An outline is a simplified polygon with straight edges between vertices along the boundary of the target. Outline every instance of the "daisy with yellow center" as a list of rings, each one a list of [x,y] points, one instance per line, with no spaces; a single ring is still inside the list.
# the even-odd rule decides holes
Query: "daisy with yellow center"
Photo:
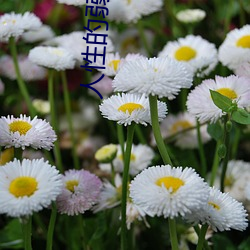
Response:
[[[39,18],[32,13],[28,12],[26,12],[23,14],[17,14],[13,12],[9,13],[7,13],[1,16],[0,19],[0,42],[8,42],[9,38],[12,37],[18,38],[26,31],[36,30],[40,28],[42,24]]]
[[[73,169],[65,172],[63,176],[63,182],[64,186],[61,193],[57,198],[57,205],[58,211],[62,214],[66,214],[71,216],[74,215],[82,214],[86,211],[92,208],[94,204],[98,201],[102,185],[101,181],[98,177],[91,173],[87,171],[83,170],[73,170]]]
[[[56,139],[56,135],[49,123],[44,120],[40,119],[36,117],[32,119],[30,117],[26,117],[26,115],[20,115],[19,119],[12,116],[2,117],[0,119],[0,128],[2,132],[0,134],[0,145],[6,148],[13,147],[20,148],[24,149],[25,147],[42,148],[49,150],[53,147],[53,144]]]
[[[232,30],[228,33],[225,39],[219,48],[218,52],[218,56],[221,63],[226,66],[230,69],[234,71],[238,68],[241,64],[249,62],[250,52],[250,25],[248,24],[241,28]]]
[[[0,213],[3,214],[14,217],[20,217],[29,215],[49,206],[61,192],[62,184],[61,176],[56,168],[50,165],[42,159],[30,160],[25,159],[21,162],[15,159],[14,161],[8,163],[0,168],[0,176],[1,180],[0,187],[0,191],[2,195],[2,201],[0,205]]]
[[[217,58],[217,51],[215,45],[211,43],[199,36],[189,35],[184,38],[180,38],[176,41],[168,42],[163,49],[159,54],[159,57],[165,57],[167,56],[184,63],[195,73],[199,76],[208,75],[215,67],[218,61]]]
[[[224,112],[215,105],[212,100],[210,93],[210,89],[216,91],[221,94],[229,98],[237,103],[238,107],[245,108],[250,106],[250,78],[243,77],[233,75],[226,77],[215,76],[215,80],[210,79],[205,80],[198,86],[188,95],[187,106],[189,112],[198,118],[200,122],[215,122],[224,115]]]
[[[151,123],[148,98],[144,95],[130,94],[126,94],[122,93],[121,95],[114,95],[107,99],[103,101],[103,102],[100,106],[100,111],[104,117],[110,120],[116,121],[120,124],[126,125],[131,125],[132,122],[139,124],[147,125],[147,123]],[[165,116],[167,112],[167,108],[165,103],[158,101],[158,108],[159,120],[162,120]]]
[[[200,223],[198,222],[205,223],[211,226],[214,231],[222,231],[234,229],[237,230],[242,231],[246,229],[248,225],[247,221],[247,213],[242,204],[234,199],[227,193],[223,193],[218,189],[209,187],[210,193],[209,198],[207,204],[195,213],[186,216],[186,219],[190,222]]]
[[[162,166],[154,166],[146,169],[136,176],[134,180],[131,182],[130,189],[130,196],[135,204],[143,211],[150,216],[164,216],[164,218],[173,218],[180,215],[183,216],[192,213],[193,211],[202,207],[207,203],[209,194],[209,189],[207,185],[192,168],[183,168],[181,167],[173,168],[169,165]]]
[[[160,125],[161,133],[163,137],[163,139],[168,139],[173,136],[173,140],[175,145],[180,148],[185,149],[189,149],[198,148],[198,143],[196,125],[196,120],[194,116],[188,112],[184,112],[182,113],[174,114],[170,114],[162,121]],[[207,132],[207,125],[204,125],[200,127],[201,139],[203,143],[204,143],[208,142],[211,138]],[[152,140],[152,144],[155,145],[155,141],[153,137],[154,136],[151,136]]]

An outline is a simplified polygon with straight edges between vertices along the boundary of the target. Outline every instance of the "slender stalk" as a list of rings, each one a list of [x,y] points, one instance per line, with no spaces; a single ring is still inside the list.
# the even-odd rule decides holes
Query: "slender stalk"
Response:
[[[124,157],[124,166],[122,184],[122,193],[121,212],[121,249],[124,250],[128,250],[128,238],[126,222],[126,210],[127,196],[128,182],[129,170],[131,153],[133,138],[134,132],[134,128],[135,124],[134,123],[127,127],[127,136],[126,147]]]
[[[238,147],[241,135],[241,131],[236,125],[235,127],[235,134],[232,146],[232,155],[231,153],[232,159],[238,158],[237,157]]]
[[[138,127],[140,126],[136,124],[135,129],[135,133],[141,144],[147,144],[147,141],[144,136],[142,132],[140,127]]]
[[[230,139],[230,135],[226,128],[226,124],[229,119],[229,118],[227,115],[224,120],[224,143],[226,147],[226,154],[223,160],[222,172],[221,175],[220,184],[220,188],[221,192],[224,192],[224,184],[227,168],[228,163],[229,159]]]
[[[9,40],[9,45],[13,61],[14,66],[16,73],[18,86],[21,93],[27,105],[31,117],[34,117],[36,114],[36,112],[33,106],[31,101],[30,96],[27,89],[25,84],[22,78],[19,67],[17,56],[17,50],[14,37],[11,37]]]
[[[194,225],[194,229],[198,237],[198,239],[201,231],[201,230],[197,224],[195,227]],[[203,246],[205,250],[211,250],[210,246],[209,246],[207,241],[204,241]]]
[[[77,156],[76,149],[76,140],[74,131],[73,127],[72,118],[71,105],[70,100],[70,96],[68,88],[67,80],[66,76],[65,71],[61,71],[61,75],[63,87],[64,102],[66,113],[69,129],[70,134],[72,143],[72,154],[74,166],[74,168],[79,169],[80,167],[79,160]]]
[[[210,182],[210,186],[213,186],[216,176],[220,160],[218,153],[218,149],[221,143],[220,141],[217,141],[216,147],[214,155],[213,163],[212,168]]]
[[[198,139],[199,153],[201,162],[201,166],[200,173],[203,178],[205,178],[207,170],[207,166],[206,161],[204,149],[201,137],[200,126],[200,124],[198,120],[196,121],[197,127],[197,135]]]
[[[55,224],[56,220],[57,212],[55,203],[53,201],[52,206],[51,214],[48,230],[47,235],[47,239],[46,250],[52,250],[53,244],[53,237]]]
[[[205,237],[208,227],[208,226],[209,225],[205,224],[203,225],[202,225],[199,235],[198,239],[198,243],[196,249],[197,250],[202,250],[203,248],[204,243],[205,241]]]
[[[49,97],[48,98],[50,103],[51,117],[51,123],[57,135],[59,134],[58,131],[57,121],[55,111],[54,95],[53,76],[53,70],[49,70],[48,79],[48,93]],[[59,140],[56,140],[54,144],[55,145],[53,149],[54,151],[56,163],[56,165],[61,172],[63,171],[62,165],[61,154],[59,144]]]
[[[124,138],[123,127],[124,126],[117,124],[117,135],[119,143],[120,144],[123,156],[124,158],[124,140],[125,142]]]
[[[150,58],[151,54],[150,48],[144,31],[145,30],[141,21],[139,20],[137,23],[137,28],[140,35],[140,37],[142,40],[143,46],[146,51],[148,56],[149,56]]]
[[[87,241],[86,237],[87,238],[85,234],[86,223],[85,222],[83,219],[83,218],[82,214],[79,214],[78,217],[79,228],[80,238],[82,242],[82,246],[84,250],[87,249],[85,250],[89,249],[87,242]]]
[[[30,216],[28,217],[23,219],[21,223],[22,227],[23,236],[24,242],[24,249],[27,250],[32,250],[31,240],[32,230],[32,217]]]
[[[158,115],[157,100],[157,96],[153,96],[151,95],[149,96],[150,110],[152,126],[153,131],[157,146],[161,156],[165,164],[170,164],[172,167],[172,162],[170,158],[167,150],[163,139],[161,133],[159,123]]]
[[[115,187],[115,170],[114,165],[112,160],[110,164],[111,164],[111,182]]]
[[[177,250],[179,249],[177,236],[176,231],[176,223],[174,217],[173,219],[169,218],[168,220],[169,226],[170,237],[172,249],[171,247],[172,250]]]

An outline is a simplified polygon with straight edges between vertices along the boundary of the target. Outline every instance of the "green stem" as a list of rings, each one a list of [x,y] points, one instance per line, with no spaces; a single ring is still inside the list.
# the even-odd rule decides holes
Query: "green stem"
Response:
[[[137,27],[140,37],[142,40],[143,46],[147,53],[148,57],[152,56],[151,55],[151,53],[147,39],[145,35],[144,29],[145,30],[143,26],[142,21],[139,20],[137,23]]]
[[[173,219],[169,218],[168,220],[169,226],[170,237],[172,249],[171,247],[172,250],[177,250],[179,249],[177,236],[176,231],[176,223],[174,217]]]
[[[85,234],[86,223],[84,222],[82,214],[79,214],[78,216],[79,228],[80,234],[80,238],[82,242],[82,246],[83,248],[81,249],[86,249],[86,250],[88,249],[87,238]]]
[[[238,0],[240,7],[240,25],[241,27],[245,25],[246,23],[246,18],[244,10],[243,1],[242,0]]]
[[[53,76],[53,70],[49,70],[48,77],[48,93],[49,97],[48,98],[50,103],[51,119],[51,124],[55,131],[58,137],[59,134],[58,129],[56,116],[55,111],[54,95]],[[59,139],[57,139],[54,144],[54,148],[53,148],[55,156],[56,164],[56,165],[61,172],[63,171],[62,164],[60,148],[59,143]]]
[[[32,218],[30,215],[28,218],[24,218],[21,223],[22,227],[23,236],[24,242],[24,249],[27,250],[32,250],[31,240],[32,230]]]
[[[210,186],[213,186],[214,184],[214,183],[216,176],[220,160],[218,153],[218,149],[221,143],[220,141],[217,141],[216,148],[215,150],[213,162],[212,169],[211,173]]]
[[[172,167],[172,162],[170,158],[167,150],[163,139],[161,133],[159,123],[158,115],[157,100],[157,96],[153,96],[151,95],[149,96],[150,110],[152,126],[153,131],[156,143],[161,156],[164,162],[164,164],[170,164]]]
[[[141,129],[137,123],[135,126],[135,133],[141,144],[147,144],[147,139],[146,141],[145,137],[142,132]]]
[[[226,147],[226,154],[223,160],[222,172],[221,175],[220,184],[220,188],[221,192],[224,192],[224,185],[225,179],[227,168],[228,163],[229,159],[230,139],[230,135],[228,131],[227,130],[226,125],[228,120],[230,120],[228,114],[224,119],[224,143]]]
[[[124,138],[123,127],[124,126],[117,124],[117,133],[118,141],[120,145],[122,151],[123,157],[124,155],[124,140],[125,142]]]
[[[204,241],[205,243],[205,238],[208,227],[208,226],[209,225],[206,224],[202,225],[199,235],[198,242],[196,249],[197,250],[201,250],[203,249]]]
[[[111,164],[111,182],[115,187],[115,170],[114,165],[112,160],[110,164]]]
[[[198,225],[197,225],[193,227],[198,237],[198,239],[201,231],[201,230]],[[209,246],[207,241],[204,241],[203,246],[205,250],[211,250],[210,246]]]
[[[74,132],[72,120],[72,116],[70,100],[70,96],[67,83],[67,79],[66,76],[65,71],[61,71],[61,75],[63,87],[64,101],[64,102],[69,128],[72,144],[72,154],[74,166],[74,168],[79,169],[80,167],[79,160],[77,156],[76,149],[76,140]]]
[[[27,89],[25,84],[22,78],[19,67],[17,55],[17,50],[14,37],[11,37],[9,40],[9,45],[13,61],[15,70],[16,72],[18,86],[21,93],[27,105],[31,117],[34,117],[36,114],[36,112],[33,106],[31,101],[30,96]]]
[[[232,147],[232,155],[231,153],[232,159],[235,159],[237,156],[239,141],[240,141],[241,131],[236,125],[235,128],[235,134]]]
[[[53,237],[55,224],[56,220],[57,212],[55,203],[53,201],[52,206],[51,214],[48,230],[47,235],[47,239],[46,250],[52,250],[53,244]]]
[[[196,123],[197,125],[197,135],[198,139],[199,153],[201,162],[201,166],[200,173],[203,178],[205,178],[207,170],[207,166],[206,161],[204,149],[201,137],[200,126],[200,122],[199,124],[198,119]]]
[[[134,132],[134,128],[135,124],[134,123],[127,127],[127,136],[126,147],[124,157],[124,166],[122,184],[122,193],[121,212],[121,249],[124,250],[128,250],[128,237],[127,233],[126,216],[127,193],[128,186],[128,182],[129,170],[131,153],[133,138]]]

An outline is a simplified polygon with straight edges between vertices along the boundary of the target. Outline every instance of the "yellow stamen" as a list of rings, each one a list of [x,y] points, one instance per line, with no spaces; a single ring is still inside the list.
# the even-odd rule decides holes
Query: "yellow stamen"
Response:
[[[189,121],[185,120],[181,120],[176,122],[172,125],[171,130],[171,131],[173,134],[179,131],[184,130],[188,128],[192,127],[192,125]]]
[[[116,60],[112,60],[108,65],[109,67],[113,67],[116,72],[118,69],[119,63],[120,65],[120,60],[118,59]]]
[[[38,184],[35,178],[22,176],[23,177],[18,177],[11,182],[9,188],[10,193],[14,195],[16,197],[30,196],[34,194],[37,189]]]
[[[0,159],[0,166],[4,165],[9,162],[14,158],[14,149],[13,147],[11,148],[5,149],[5,150],[1,152]]]
[[[135,161],[136,159],[136,158],[135,154],[131,153],[130,160],[131,161]],[[121,153],[119,156],[118,154],[118,158],[123,161],[123,157]]]
[[[61,57],[62,55],[63,57],[63,53],[64,54],[62,50],[55,48],[53,48],[53,50],[51,52],[56,55]]]
[[[229,88],[219,88],[221,89],[217,89],[216,91],[221,94],[231,99],[236,99],[237,97],[237,95],[234,90],[233,90]]]
[[[179,48],[175,53],[175,59],[179,61],[188,61],[196,57],[196,51],[192,48],[188,46],[183,46]]]
[[[237,41],[236,45],[239,47],[246,48],[250,48],[250,35],[247,35],[242,37]]]
[[[70,180],[66,182],[66,187],[69,191],[74,192],[75,187],[77,187],[79,183],[77,180]]]
[[[169,176],[165,177],[163,177],[158,179],[155,183],[157,184],[155,185],[162,186],[163,183],[164,185],[167,189],[173,188],[172,189],[172,193],[176,192],[180,187],[184,185],[184,182],[180,179],[175,177]]]
[[[136,103],[128,103],[121,105],[118,109],[118,111],[122,111],[122,112],[126,113],[127,110],[131,116],[131,114],[132,112],[137,109],[141,109],[145,108],[141,105]]]
[[[212,202],[208,202],[209,206],[210,205],[217,210],[220,210],[220,206],[219,206],[216,204]]]
[[[15,132],[19,132],[20,135],[25,135],[32,127],[33,126],[29,123],[25,121],[17,120],[19,121],[15,121],[9,124],[9,127],[10,131],[14,133]]]

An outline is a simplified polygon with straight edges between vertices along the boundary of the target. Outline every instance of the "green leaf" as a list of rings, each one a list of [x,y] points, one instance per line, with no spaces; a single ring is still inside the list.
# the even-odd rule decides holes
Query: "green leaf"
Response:
[[[222,139],[223,133],[223,129],[219,122],[213,124],[209,124],[209,126],[208,124],[207,131],[211,137],[217,141],[221,139]]]
[[[238,108],[236,112],[235,110],[232,114],[232,120],[233,120],[238,123],[240,124],[244,124],[246,125],[250,124],[250,115],[246,110],[239,108]]]
[[[229,112],[233,111],[232,108],[234,109],[235,107],[235,103],[229,98],[221,94],[216,91],[214,91],[210,89],[210,91],[211,97],[215,105],[223,111],[225,112]]]

